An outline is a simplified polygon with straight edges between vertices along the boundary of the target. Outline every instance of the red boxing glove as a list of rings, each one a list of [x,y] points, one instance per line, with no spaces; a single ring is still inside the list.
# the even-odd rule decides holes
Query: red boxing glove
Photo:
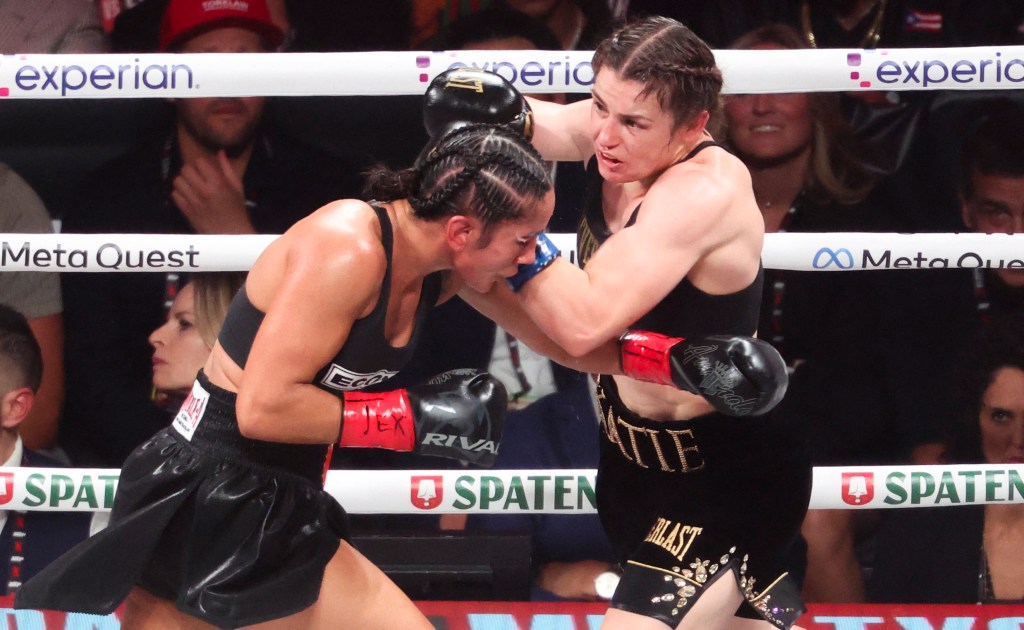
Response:
[[[620,337],[620,359],[624,375],[637,380],[673,386],[677,386],[673,380],[670,359],[670,349],[678,343],[686,340],[679,338],[672,338],[662,335],[645,331],[628,331]]]
[[[415,448],[415,431],[409,398],[405,389],[391,391],[372,393],[358,391],[346,392],[344,398],[341,433],[338,444],[344,447],[381,448],[398,451],[412,452]]]
[[[485,466],[492,465],[497,455],[507,403],[507,393],[499,381],[488,374],[469,370],[454,370],[437,376],[427,383],[412,388],[373,393],[356,391],[345,393],[339,444],[343,447],[380,448],[449,458]]]

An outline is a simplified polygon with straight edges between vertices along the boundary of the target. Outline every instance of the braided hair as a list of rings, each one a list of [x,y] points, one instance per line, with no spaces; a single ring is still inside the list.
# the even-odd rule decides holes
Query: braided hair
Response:
[[[547,166],[537,151],[517,132],[503,125],[469,124],[451,131],[425,153],[414,168],[396,172],[379,167],[369,172],[364,194],[369,198],[388,200],[407,198],[417,218],[435,220],[460,214],[475,216],[487,227],[520,218],[526,208],[535,203],[551,190],[552,186]]]
[[[663,110],[672,114],[675,127],[687,123],[704,110],[714,115],[719,107],[719,95],[724,80],[708,45],[684,25],[671,18],[652,16],[626,24],[597,46],[592,62],[595,75],[604,67],[612,69],[623,79],[636,81],[645,85],[641,95],[654,94]]]

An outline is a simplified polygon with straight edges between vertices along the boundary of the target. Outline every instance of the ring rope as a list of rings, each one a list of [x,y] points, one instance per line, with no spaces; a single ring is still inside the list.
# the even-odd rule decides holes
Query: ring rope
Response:
[[[259,255],[277,236],[269,235],[81,234],[38,234],[0,233],[0,271],[101,272],[157,272],[244,271],[249,269]],[[830,232],[820,233],[785,233],[766,234],[762,256],[764,268],[807,271],[884,270],[893,269],[975,268],[1024,269],[1024,234],[932,233],[919,234]],[[567,233],[549,235],[569,261],[576,262],[576,236]]]
[[[596,471],[592,469],[539,469],[533,470],[332,470],[327,472],[325,489],[352,513],[420,514],[425,513],[596,513],[594,494]],[[814,467],[810,509],[864,509],[1024,503],[1024,465],[969,465]],[[112,469],[0,467],[0,507],[7,510],[108,512],[112,506],[120,470]]]
[[[336,96],[421,95],[430,79],[450,67],[473,66],[496,71],[526,93],[588,93],[594,77],[590,61],[593,51],[492,51],[172,54],[28,54],[4,56],[0,64],[0,97],[19,99],[212,97],[217,96]],[[884,49],[720,50],[713,52],[724,77],[723,94],[825,91],[889,91],[1018,89],[1024,86],[1024,46],[985,46],[977,47]]]

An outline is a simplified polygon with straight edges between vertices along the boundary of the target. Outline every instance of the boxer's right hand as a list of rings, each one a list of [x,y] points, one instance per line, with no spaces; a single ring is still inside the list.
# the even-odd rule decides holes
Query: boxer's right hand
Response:
[[[775,348],[763,340],[739,335],[710,335],[688,339],[669,337],[655,333],[634,330],[625,332],[620,338],[620,357],[624,375],[639,380],[669,385],[703,396],[718,412],[733,416],[761,415],[768,412],[781,401],[788,386],[788,374],[784,360]]]
[[[454,370],[436,376],[427,383],[413,388],[373,393],[355,391],[344,393],[342,424],[339,445],[343,447],[374,447],[450,458],[484,466],[492,465],[497,455],[507,404],[507,394],[503,385],[488,373],[471,370]]]
[[[476,123],[509,125],[529,140],[532,135],[532,111],[528,103],[515,87],[500,75],[481,69],[464,67],[447,70],[433,78],[425,93],[423,112],[424,125],[432,140],[437,141],[453,130],[464,125]]]

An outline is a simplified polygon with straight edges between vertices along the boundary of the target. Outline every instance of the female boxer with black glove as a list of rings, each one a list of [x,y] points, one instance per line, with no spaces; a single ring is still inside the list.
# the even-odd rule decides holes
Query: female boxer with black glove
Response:
[[[602,375],[598,395],[602,413],[602,449],[596,498],[603,524],[620,557],[623,573],[601,630],[677,628],[789,628],[804,610],[788,564],[809,499],[812,473],[800,433],[770,412],[786,388],[785,366],[767,344],[750,338],[756,333],[763,277],[760,260],[764,228],[745,165],[716,143],[705,127],[718,104],[722,78],[708,45],[672,19],[652,17],[627,25],[599,44],[593,60],[595,77],[591,99],[567,105],[528,100],[531,140],[546,160],[587,162],[591,191],[578,236],[580,268],[565,261],[541,238],[537,257],[504,286],[495,286],[484,295],[462,297],[486,313],[497,313],[518,302],[550,338],[576,356],[622,336],[624,376]],[[426,114],[428,126],[441,112],[466,110],[435,98]],[[474,99],[473,90],[448,90],[450,98]],[[524,108],[506,104],[500,110],[517,116]]]

